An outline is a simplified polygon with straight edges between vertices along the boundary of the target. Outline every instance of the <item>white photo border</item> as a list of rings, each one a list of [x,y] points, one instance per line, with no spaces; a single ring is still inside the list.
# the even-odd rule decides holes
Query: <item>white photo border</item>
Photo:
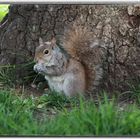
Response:
[[[140,5],[140,0],[0,0],[0,4],[10,4],[8,3],[13,4],[137,4],[139,3]]]

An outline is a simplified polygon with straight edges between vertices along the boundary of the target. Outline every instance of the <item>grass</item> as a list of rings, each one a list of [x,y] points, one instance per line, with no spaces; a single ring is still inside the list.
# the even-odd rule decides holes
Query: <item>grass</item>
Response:
[[[37,74],[33,71],[33,68],[34,62],[30,60],[25,64],[12,65],[8,64],[10,65],[1,65],[0,68],[0,85],[3,85],[9,87],[13,87],[18,84],[20,85],[27,84],[31,83],[35,78]],[[40,74],[35,82],[43,81],[44,78],[43,78]],[[22,68],[22,75],[20,72],[20,76],[21,74],[22,76],[21,75],[19,79],[19,76],[18,78],[17,71],[21,70]],[[27,73],[28,71],[28,75]]]
[[[51,95],[45,94],[39,97],[32,97],[26,98],[22,95],[16,95],[15,90],[1,90],[0,93],[0,136],[10,136],[14,135],[19,136],[140,136],[140,111],[137,105],[135,104],[127,106],[124,110],[120,110],[114,100],[109,101],[106,95],[104,93],[104,100],[100,101],[98,105],[95,104],[93,100],[89,99],[89,100],[82,98],[84,97],[76,98],[67,98],[63,96],[56,93],[52,93]]]
[[[103,97],[102,98],[98,98],[98,102],[91,99],[86,99],[83,97],[79,97],[68,98],[64,96],[54,92],[48,91],[44,92],[41,96],[36,97],[31,95],[26,97],[25,95],[28,94],[25,90],[18,92],[14,85],[15,85],[14,81],[16,80],[14,76],[15,72],[15,66],[8,65],[6,66],[0,66],[0,86],[1,84],[0,93],[0,136],[140,136],[140,86],[132,86],[129,96],[134,102],[133,104],[129,104],[126,106],[120,106],[116,98],[108,99],[106,92],[102,93]],[[34,76],[32,69],[33,64],[29,62],[28,64],[21,66],[24,68],[30,68],[31,76],[23,77],[23,83],[27,83],[27,81],[32,81]]]
[[[2,21],[2,20],[8,12],[9,10],[8,9],[9,5],[7,4],[0,4],[0,21]]]

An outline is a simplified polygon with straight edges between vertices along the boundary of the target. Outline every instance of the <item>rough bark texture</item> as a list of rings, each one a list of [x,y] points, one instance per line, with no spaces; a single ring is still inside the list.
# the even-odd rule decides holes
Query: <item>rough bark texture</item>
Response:
[[[45,40],[49,40],[53,36],[60,39],[63,34],[64,27],[66,27],[79,17],[90,26],[96,37],[102,40],[106,45],[106,59],[104,63],[104,68],[103,87],[108,89],[115,90],[117,89],[122,90],[128,88],[128,83],[132,82],[136,84],[139,82],[140,78],[140,9],[139,5],[75,5],[49,5],[11,5],[9,14],[4,20],[0,28],[0,64],[22,64],[28,61],[33,59],[34,55],[35,49],[38,45],[38,40],[40,36]],[[17,74],[21,76],[22,69],[19,69]]]

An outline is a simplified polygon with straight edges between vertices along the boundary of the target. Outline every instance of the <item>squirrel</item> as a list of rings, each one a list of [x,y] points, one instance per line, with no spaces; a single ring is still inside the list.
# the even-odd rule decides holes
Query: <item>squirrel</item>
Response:
[[[34,66],[34,70],[39,73],[45,76],[45,78],[48,82],[50,89],[66,95],[67,96],[73,96],[78,94],[91,93],[96,89],[103,74],[101,64],[102,57],[100,56],[102,55],[100,47],[101,46],[99,41],[93,39],[92,32],[88,30],[88,28],[87,27],[79,26],[75,24],[73,24],[72,28],[71,28],[65,32],[64,31],[64,36],[61,44],[58,44],[55,38],[54,38],[50,41],[44,42],[43,39],[39,38],[39,46],[36,48],[34,61],[35,59],[36,63]]]

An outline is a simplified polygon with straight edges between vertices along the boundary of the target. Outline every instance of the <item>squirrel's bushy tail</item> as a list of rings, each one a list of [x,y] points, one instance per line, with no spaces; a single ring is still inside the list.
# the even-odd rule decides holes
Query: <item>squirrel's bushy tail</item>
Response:
[[[86,48],[89,47],[90,43],[91,44],[92,39],[92,35],[90,31],[85,27],[81,26],[82,25],[73,24],[73,26],[64,33],[64,35],[63,46],[64,46],[66,50],[71,56],[72,57],[78,60],[81,60],[81,53],[84,53]]]
[[[64,48],[71,57],[76,60],[81,62],[85,68],[87,85],[87,91],[91,92],[89,93],[93,92],[94,89],[98,89],[96,88],[99,84],[99,82],[102,76],[102,68],[101,66],[102,62],[101,57],[102,53],[101,52],[101,48],[99,42],[95,42],[98,41],[93,39],[93,34],[87,26],[77,25],[75,22],[72,27],[67,30],[64,34],[63,45]]]

